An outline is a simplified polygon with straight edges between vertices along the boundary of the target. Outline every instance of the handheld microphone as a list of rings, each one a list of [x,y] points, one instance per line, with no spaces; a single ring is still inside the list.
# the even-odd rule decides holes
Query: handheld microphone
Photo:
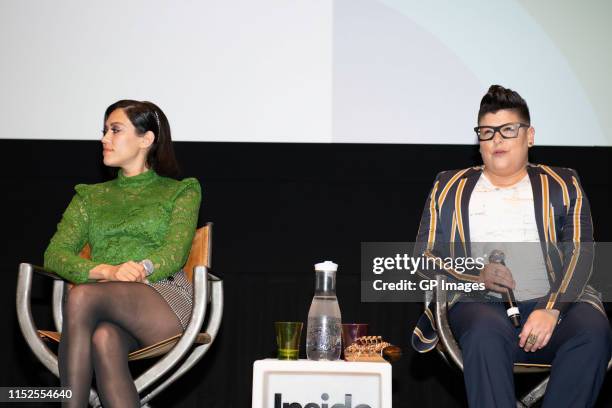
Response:
[[[517,307],[515,298],[512,289],[504,286],[506,289],[506,293],[501,295],[504,297],[504,303],[505,301],[507,315],[515,327],[520,327],[520,312],[518,307]],[[489,256],[489,262],[492,263],[500,264],[505,266],[505,255],[503,251],[496,249],[492,250]]]
[[[151,260],[147,259],[146,259],[139,261],[139,264],[143,266],[145,270],[145,276],[147,277],[151,275],[154,271],[154,266]]]

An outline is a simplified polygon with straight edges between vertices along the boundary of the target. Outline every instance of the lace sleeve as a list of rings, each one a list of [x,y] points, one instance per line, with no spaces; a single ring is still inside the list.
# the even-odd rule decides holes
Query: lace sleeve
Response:
[[[184,185],[182,190],[179,192],[174,204],[167,233],[163,245],[149,255],[149,259],[153,262],[155,270],[153,274],[148,278],[150,282],[155,282],[172,275],[178,271],[186,262],[194,235],[197,224],[201,197],[201,189],[197,180],[193,178],[189,178],[182,181]]]
[[[50,270],[70,281],[76,283],[83,283],[88,281],[89,271],[97,265],[95,262],[81,258],[78,254],[87,241],[88,233],[89,219],[83,197],[80,196],[77,189],[77,193],[73,198],[64,213],[62,219],[58,225],[57,230],[50,242],[44,254],[44,264],[45,268]]]

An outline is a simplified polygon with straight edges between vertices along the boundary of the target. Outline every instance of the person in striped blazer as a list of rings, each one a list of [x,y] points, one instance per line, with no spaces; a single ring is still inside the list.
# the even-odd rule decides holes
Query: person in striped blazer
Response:
[[[576,172],[572,169],[528,163],[528,150],[534,143],[535,129],[531,126],[528,105],[517,92],[494,84],[482,99],[475,131],[478,136],[483,165],[459,170],[444,171],[438,174],[426,202],[417,237],[417,255],[439,262],[418,272],[423,279],[435,279],[435,275],[443,273],[452,281],[483,283],[487,291],[474,296],[456,295],[451,301],[449,321],[462,350],[466,390],[470,407],[516,407],[512,369],[515,362],[553,364],[543,407],[581,407],[594,405],[612,352],[612,336],[600,295],[588,284],[593,262],[593,229],[589,203]],[[482,248],[490,249],[515,242],[507,265],[487,262],[482,269],[460,273],[444,264],[443,259],[484,255]],[[413,332],[412,346],[420,353],[434,349],[438,340],[432,313],[428,305]],[[514,290],[522,319],[521,327],[515,328],[506,314],[506,309],[500,297],[507,287]]]

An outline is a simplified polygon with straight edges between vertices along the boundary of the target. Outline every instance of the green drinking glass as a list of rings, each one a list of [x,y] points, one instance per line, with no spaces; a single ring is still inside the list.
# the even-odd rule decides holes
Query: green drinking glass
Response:
[[[278,350],[277,353],[277,358],[281,360],[298,360],[299,356],[299,351],[300,341],[303,324],[302,322],[275,322],[276,341]]]

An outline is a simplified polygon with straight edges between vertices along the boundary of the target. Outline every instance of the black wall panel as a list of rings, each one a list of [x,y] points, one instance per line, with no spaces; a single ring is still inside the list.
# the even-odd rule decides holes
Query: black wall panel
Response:
[[[465,167],[479,163],[478,147],[455,145],[252,144],[246,143],[202,143],[180,142],[175,145],[185,176],[197,176],[203,187],[203,201],[199,222],[214,221],[213,271],[224,278],[226,301],[222,331],[210,353],[186,376],[155,400],[153,406],[200,407],[250,407],[252,361],[274,355],[273,321],[278,320],[306,320],[314,284],[312,264],[327,259],[339,262],[338,295],[344,321],[369,322],[371,334],[380,334],[405,350],[402,360],[393,367],[394,407],[422,406],[443,407],[465,406],[463,380],[458,371],[450,368],[434,353],[419,355],[409,347],[411,330],[422,309],[419,304],[361,303],[359,291],[360,243],[364,241],[411,241],[415,236],[425,199],[435,175],[440,170]],[[2,209],[0,268],[3,277],[2,362],[0,370],[0,385],[58,385],[30,353],[21,336],[14,311],[17,264],[22,261],[41,263],[44,249],[72,195],[74,184],[100,182],[112,176],[101,166],[101,150],[99,142],[0,140],[0,185]],[[531,162],[577,168],[591,203],[597,241],[612,241],[612,182],[611,178],[612,148],[586,147],[534,147]],[[43,278],[36,278],[34,291],[35,315],[40,324],[51,328],[50,311],[47,306],[52,285]],[[612,381],[607,378],[598,405],[612,407]],[[519,388],[534,384],[537,378],[519,380]]]

